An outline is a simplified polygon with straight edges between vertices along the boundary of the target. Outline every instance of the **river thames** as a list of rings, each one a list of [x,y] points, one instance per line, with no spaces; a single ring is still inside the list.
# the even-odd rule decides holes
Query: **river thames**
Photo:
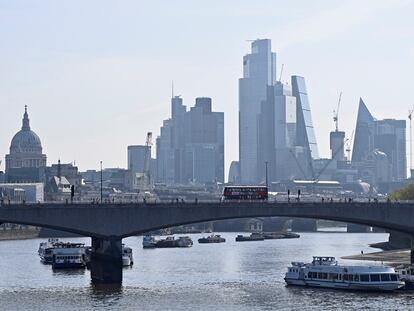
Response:
[[[286,268],[292,261],[311,261],[313,255],[334,256],[338,257],[360,253],[362,249],[365,253],[377,251],[368,247],[369,243],[385,241],[388,234],[376,233],[369,234],[347,233],[302,233],[299,239],[272,240],[238,243],[233,241],[237,233],[222,233],[227,241],[221,244],[198,244],[197,239],[203,235],[191,235],[195,246],[187,249],[142,249],[142,237],[132,237],[124,239],[124,243],[133,248],[135,265],[131,268],[124,268],[124,285],[117,287],[91,285],[89,270],[52,272],[51,267],[40,263],[37,251],[41,239],[0,242],[0,310],[7,310],[166,310],[346,310],[408,310],[414,308],[414,291],[403,291],[392,293],[366,293],[295,287],[286,287],[283,279]],[[89,238],[72,238],[67,241],[91,243]],[[339,260],[343,263],[368,265],[373,263]]]

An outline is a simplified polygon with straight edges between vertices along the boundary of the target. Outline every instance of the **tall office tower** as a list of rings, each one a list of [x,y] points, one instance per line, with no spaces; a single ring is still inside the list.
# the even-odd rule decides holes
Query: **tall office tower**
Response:
[[[372,116],[362,99],[360,99],[353,147],[352,162],[358,166],[363,167],[365,162],[370,162],[372,157],[379,154],[385,154],[382,158],[386,158],[390,166],[389,181],[398,181],[406,179],[406,128],[406,124],[405,120],[386,119],[382,120],[377,120]],[[360,177],[364,179],[363,173]],[[382,178],[382,182],[387,181]],[[370,175],[377,175],[373,173]]]
[[[197,98],[195,106],[188,111],[182,104],[181,98],[174,97],[172,100],[172,118],[165,121],[161,129],[161,133],[157,140],[157,181],[169,184],[187,184],[191,182],[195,183],[224,182],[224,112],[212,112],[211,98]]]
[[[251,54],[248,54],[243,57],[243,78],[239,79],[239,153],[241,182],[245,184],[253,183],[257,183],[259,180],[258,172],[263,163],[258,163],[258,115],[260,112],[262,101],[266,100],[267,86],[271,86],[275,84],[276,80],[275,76],[276,68],[276,54],[271,52],[271,40],[267,39],[259,39],[252,42],[251,47]]]
[[[330,132],[330,141],[331,159],[333,159],[336,161],[344,161],[345,159],[344,149],[345,137],[345,132],[341,131],[334,131]]]
[[[266,175],[266,167],[265,163],[267,162],[267,168],[268,180],[273,181],[284,179],[285,175],[280,168],[285,164],[286,157],[285,156],[291,148],[295,147],[296,135],[296,98],[292,96],[292,90],[289,85],[278,82],[273,86],[268,86],[267,91],[267,99],[261,103],[261,111],[258,117],[258,163],[259,181],[264,182]]]
[[[312,178],[314,174],[313,167],[313,159],[319,159],[319,154],[312,119],[310,106],[308,98],[308,95],[304,78],[300,76],[292,76],[291,80],[292,84],[292,93],[296,98],[296,146],[303,147],[306,153],[307,163],[306,168],[302,168],[305,172],[305,178]]]
[[[168,119],[163,121],[163,125],[160,129],[160,134],[156,140],[156,159],[157,163],[156,167],[157,175],[156,181],[160,183],[173,184],[175,183],[175,165],[174,150],[171,145],[172,139],[172,120]]]
[[[147,162],[148,164],[151,158],[151,146],[139,145],[130,145],[132,146],[128,146],[128,169],[136,173],[143,173],[145,170],[146,161],[149,161]]]
[[[160,130],[160,136],[156,139],[157,151],[156,150],[157,158],[157,181],[160,182],[169,184],[182,183],[183,181],[182,171],[184,166],[184,143],[185,139],[184,124],[184,116],[186,112],[186,107],[183,103],[183,99],[178,96],[173,96],[171,99],[171,118],[167,120],[164,120],[163,125]]]
[[[366,154],[374,149],[373,131],[374,129],[374,118],[369,111],[362,99],[360,97],[355,133],[353,146],[352,157],[352,162],[357,162],[362,161]]]
[[[375,120],[375,133],[374,142],[375,148],[384,152],[388,157],[391,167],[391,175],[394,181],[400,181],[407,178],[406,142],[406,120],[384,119],[384,120]]]
[[[196,103],[185,116],[185,131],[186,135],[185,144],[185,167],[184,174],[186,182],[193,182],[202,184],[212,182],[224,182],[224,112],[212,112],[212,103],[211,98],[202,97],[196,99]]]

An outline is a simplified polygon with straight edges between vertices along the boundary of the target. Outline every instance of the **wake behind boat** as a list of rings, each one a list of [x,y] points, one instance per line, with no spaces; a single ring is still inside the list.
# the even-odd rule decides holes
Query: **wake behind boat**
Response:
[[[334,257],[313,257],[313,261],[307,264],[300,262],[293,262],[285,276],[286,285],[294,285],[318,287],[355,290],[370,291],[391,291],[396,290],[404,286],[404,282],[400,280],[398,275],[392,267],[382,266],[343,266],[338,264]]]

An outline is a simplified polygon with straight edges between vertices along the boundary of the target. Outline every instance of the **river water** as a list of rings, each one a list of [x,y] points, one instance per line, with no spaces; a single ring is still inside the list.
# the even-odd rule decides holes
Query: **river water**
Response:
[[[228,242],[220,244],[198,244],[196,240],[203,235],[191,235],[195,243],[193,247],[188,249],[164,249],[142,250],[142,237],[131,237],[124,240],[127,245],[133,248],[135,264],[132,268],[124,268],[124,284],[118,287],[108,286],[95,286],[91,284],[89,270],[52,272],[51,267],[40,263],[37,252],[40,239],[16,241],[0,241],[0,310],[174,310],[366,310],[414,310],[414,292],[382,293],[366,293],[295,287],[286,287],[283,279],[286,268],[291,261],[310,261],[313,255],[334,256],[338,257],[360,253],[361,249],[366,253],[374,250],[368,248],[367,244],[387,240],[387,234],[375,233],[368,234],[346,233],[303,233],[299,239],[271,240],[260,242],[234,242],[235,233],[222,233]],[[68,240],[90,244],[90,238],[73,238]],[[354,265],[360,262],[348,261]]]

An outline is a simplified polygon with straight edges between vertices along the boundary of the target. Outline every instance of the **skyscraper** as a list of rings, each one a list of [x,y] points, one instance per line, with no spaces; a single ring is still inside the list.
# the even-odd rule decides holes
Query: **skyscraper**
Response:
[[[292,95],[292,88],[287,84],[277,82],[276,84],[267,88],[267,95],[266,100],[261,103],[261,111],[258,117],[258,162],[259,182],[265,181],[266,167],[265,163],[267,163],[268,180],[273,181],[286,178],[286,174],[282,172],[281,166],[286,165],[286,157],[284,156],[291,148],[295,147],[296,135],[296,99]]]
[[[260,112],[262,101],[266,100],[267,86],[271,86],[275,84],[276,80],[275,76],[276,68],[276,54],[271,51],[271,40],[267,39],[259,39],[252,42],[251,47],[251,53],[243,56],[243,78],[239,79],[239,153],[241,182],[245,184],[258,182],[259,178],[258,174],[260,166],[265,165],[258,162],[258,115]]]
[[[352,154],[352,161],[362,161],[363,157],[370,151],[374,149],[373,133],[374,127],[374,119],[365,104],[361,97],[359,103],[357,119]]]
[[[128,169],[136,173],[141,173],[145,172],[146,168],[146,166],[150,160],[151,158],[151,146],[139,145],[130,145],[132,146],[128,146],[127,150],[128,154]]]
[[[360,99],[353,147],[352,162],[356,164],[360,163],[364,161],[369,161],[373,154],[385,154],[382,158],[387,159],[390,167],[389,181],[400,181],[406,179],[406,124],[405,120],[386,119],[382,120],[375,119],[369,111],[362,99]],[[360,178],[365,179],[362,173]],[[386,181],[382,179],[381,181]]]
[[[314,128],[312,120],[311,110],[308,98],[308,94],[304,78],[300,76],[293,75],[291,79],[292,83],[292,93],[296,98],[296,109],[297,113],[296,116],[296,145],[304,147],[310,151],[310,155],[312,159],[318,159],[319,155]]]
[[[171,119],[165,120],[161,130],[160,136],[157,139],[157,181],[169,184],[186,184],[192,182],[201,184],[212,182],[224,182],[224,112],[212,112],[212,103],[211,98],[203,97],[196,99],[196,104],[188,112],[182,103],[182,99],[177,97],[172,97],[172,115]]]

